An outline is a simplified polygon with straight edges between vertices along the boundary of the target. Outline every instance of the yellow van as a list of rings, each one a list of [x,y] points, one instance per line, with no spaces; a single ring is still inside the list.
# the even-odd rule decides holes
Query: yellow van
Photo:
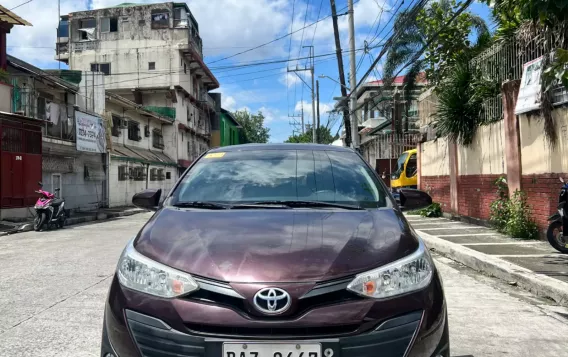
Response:
[[[417,149],[413,149],[403,152],[397,161],[396,170],[391,175],[391,188],[417,188]]]

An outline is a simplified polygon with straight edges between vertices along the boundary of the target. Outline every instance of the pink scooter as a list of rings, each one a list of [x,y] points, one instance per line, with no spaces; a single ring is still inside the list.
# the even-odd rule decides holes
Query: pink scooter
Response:
[[[65,225],[66,215],[64,205],[65,201],[61,198],[57,198],[56,195],[41,189],[43,186],[42,182],[39,182],[40,190],[34,191],[42,195],[37,201],[34,207],[36,214],[34,221],[34,231],[40,231],[46,223],[48,227],[55,226],[61,228]],[[56,189],[56,193],[61,189]]]

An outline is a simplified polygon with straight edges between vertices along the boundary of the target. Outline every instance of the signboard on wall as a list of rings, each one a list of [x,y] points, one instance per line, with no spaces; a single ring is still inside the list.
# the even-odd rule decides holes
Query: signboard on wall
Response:
[[[96,153],[106,153],[106,136],[104,124],[102,118],[93,115],[78,111],[75,112],[76,120],[76,146],[78,151],[82,151]]]
[[[543,58],[542,56],[532,61],[528,62],[523,65],[523,70],[521,82],[515,110],[516,115],[540,109],[541,78],[543,62]]]

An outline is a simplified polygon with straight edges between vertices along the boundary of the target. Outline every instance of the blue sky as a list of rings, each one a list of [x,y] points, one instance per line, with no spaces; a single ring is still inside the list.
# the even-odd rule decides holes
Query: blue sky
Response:
[[[319,74],[338,79],[338,72],[332,26],[330,18],[255,50],[224,60],[220,59],[265,43],[310,24],[331,14],[329,0],[187,0],[188,6],[199,23],[206,61],[220,82],[224,108],[232,110],[245,109],[253,112],[262,111],[266,118],[266,124],[271,130],[271,142],[282,142],[292,134],[293,127],[289,115],[299,115],[303,106],[306,123],[311,123],[311,96],[309,88],[293,73],[287,73],[287,68],[306,67],[307,61],[294,59],[308,56],[308,49],[302,46],[313,45],[316,57],[315,64],[315,76],[320,82],[320,108],[322,125],[330,122],[333,135],[339,130],[340,118],[327,113],[333,106],[333,97],[341,95],[339,85],[327,78],[319,79]],[[41,68],[59,68],[59,63],[53,60],[57,22],[57,0],[34,0],[13,10],[19,15],[31,22],[35,26],[14,28],[8,38],[8,52]],[[362,49],[366,40],[372,47],[392,34],[390,18],[402,0],[355,0],[356,49]],[[127,0],[61,0],[62,13],[117,5]],[[367,70],[380,49],[372,49],[369,54],[357,51],[357,80]],[[341,16],[339,22],[342,50],[348,50],[347,16]],[[484,5],[475,2],[469,10],[489,20],[489,9]],[[259,66],[233,67],[256,62],[284,60],[289,58],[293,61]],[[9,9],[19,5],[25,0],[3,0],[3,5]],[[335,0],[339,14],[346,12],[347,0]],[[381,77],[382,72],[380,64],[371,74],[372,79]],[[311,85],[310,72],[303,72],[304,80]],[[345,53],[344,60],[346,76],[349,70],[348,57]],[[414,2],[406,0],[400,9],[404,9]],[[140,3],[159,2],[139,0]],[[42,13],[41,17],[27,15]]]

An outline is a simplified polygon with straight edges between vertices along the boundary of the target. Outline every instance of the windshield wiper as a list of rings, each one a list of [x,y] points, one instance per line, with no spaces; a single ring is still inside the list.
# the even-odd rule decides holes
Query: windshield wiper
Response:
[[[185,202],[181,201],[183,202],[178,202],[172,206],[176,207],[185,208],[199,208],[215,210],[224,209],[229,209],[233,207],[230,205],[222,204],[213,202],[195,201],[189,201]]]
[[[238,205],[234,205],[233,208],[273,208],[269,205],[281,206],[288,207],[286,208],[305,207],[309,208],[312,207],[329,207],[346,209],[351,210],[364,210],[362,206],[325,202],[315,201],[311,201],[275,200],[270,201],[262,201],[254,202]]]

